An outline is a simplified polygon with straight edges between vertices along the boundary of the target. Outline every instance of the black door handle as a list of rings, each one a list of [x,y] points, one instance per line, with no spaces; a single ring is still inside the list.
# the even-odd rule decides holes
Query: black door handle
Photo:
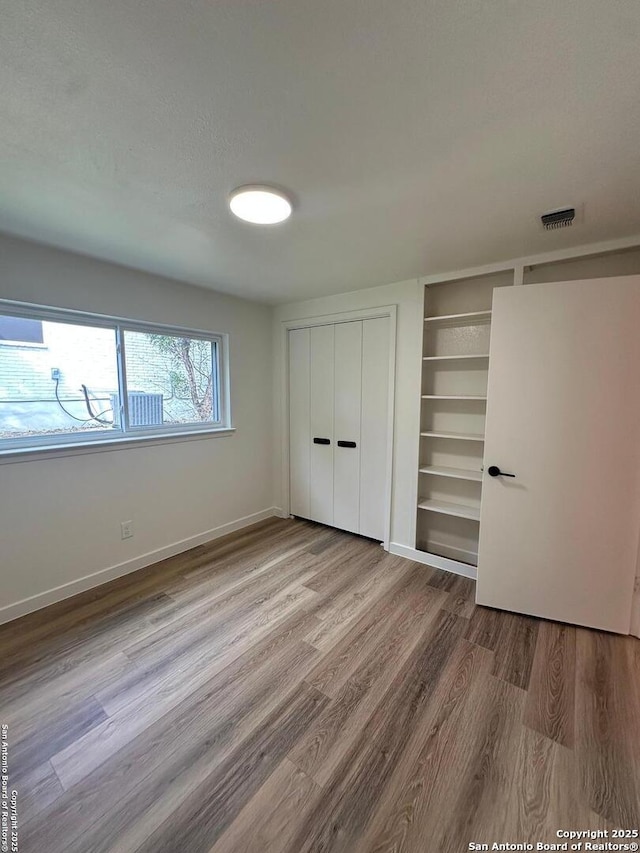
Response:
[[[313,443],[323,445],[327,445],[331,444],[330,439],[326,438],[314,437],[313,439]]]
[[[354,448],[357,446],[355,441],[338,441],[337,443],[338,447],[349,448]]]
[[[488,469],[488,474],[492,477],[502,476],[515,478],[516,474],[502,472],[498,466],[490,466]]]

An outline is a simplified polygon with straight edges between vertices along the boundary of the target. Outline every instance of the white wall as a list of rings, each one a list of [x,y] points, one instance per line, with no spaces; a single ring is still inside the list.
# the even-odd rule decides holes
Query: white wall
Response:
[[[213,537],[209,532],[257,513],[269,512],[272,505],[272,345],[270,308],[140,272],[0,235],[0,298],[227,333],[230,337],[231,402],[235,434],[77,454],[0,463],[0,620],[26,612],[129,569],[154,562],[167,549],[177,550]],[[120,521],[134,520],[135,538],[121,542]],[[94,573],[114,569],[84,584],[81,579]],[[46,593],[66,584],[73,585],[50,595]],[[179,547],[174,544],[196,538]]]
[[[385,286],[278,306],[274,312],[274,389],[275,421],[274,446],[274,478],[276,486],[275,504],[286,510],[287,483],[283,475],[283,407],[282,396],[286,373],[286,334],[282,321],[307,318],[392,305],[397,305],[397,332],[391,530],[391,542],[413,548],[415,536],[416,500],[420,405],[420,390],[423,316],[423,290],[415,279]]]

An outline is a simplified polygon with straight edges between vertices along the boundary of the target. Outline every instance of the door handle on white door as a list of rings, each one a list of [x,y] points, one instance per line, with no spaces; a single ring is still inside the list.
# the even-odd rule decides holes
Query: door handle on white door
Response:
[[[357,446],[355,441],[338,441],[337,443],[338,447],[349,448],[354,448]]]
[[[503,476],[508,477],[515,478],[515,474],[503,472],[498,466],[489,466],[487,470],[488,470],[488,474],[492,477]]]

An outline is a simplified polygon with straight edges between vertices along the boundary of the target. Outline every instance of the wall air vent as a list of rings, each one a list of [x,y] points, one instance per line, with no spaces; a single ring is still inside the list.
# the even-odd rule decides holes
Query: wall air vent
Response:
[[[571,226],[575,218],[576,214],[575,208],[566,208],[543,214],[541,217],[542,224],[545,230],[553,230],[565,227]]]

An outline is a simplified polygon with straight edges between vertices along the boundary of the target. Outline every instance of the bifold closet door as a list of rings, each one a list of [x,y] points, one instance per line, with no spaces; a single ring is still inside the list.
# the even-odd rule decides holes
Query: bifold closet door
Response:
[[[640,276],[499,288],[494,291],[479,549],[477,600],[479,604],[620,633],[628,633],[637,560],[640,522]]]
[[[310,469],[309,473],[310,485],[309,512],[308,518],[329,525],[334,525],[334,356],[335,334],[333,325],[311,327],[310,332],[309,388],[310,394]]]
[[[389,414],[389,364],[390,342],[390,317],[383,317],[364,321],[362,325],[362,378],[360,452],[360,515],[359,530],[361,535],[382,541],[385,537],[385,526],[388,456]]]
[[[387,481],[390,319],[386,317],[291,330],[289,334],[290,495],[290,510],[292,514],[382,541],[385,537],[385,517]]]
[[[335,361],[334,372],[335,394],[334,427],[335,444],[334,459],[334,526],[351,532],[360,533],[360,489],[362,354],[363,322],[355,321],[335,325]]]

